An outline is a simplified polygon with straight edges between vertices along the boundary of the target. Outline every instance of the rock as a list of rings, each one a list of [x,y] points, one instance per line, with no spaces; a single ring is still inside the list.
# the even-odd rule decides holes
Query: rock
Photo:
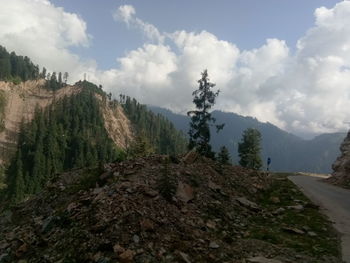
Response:
[[[269,259],[261,256],[256,256],[258,257],[252,257],[247,259],[247,262],[250,263],[282,263],[282,261],[277,260],[273,259]]]
[[[183,201],[185,204],[194,198],[194,193],[193,188],[189,185],[185,183],[181,182],[179,182],[176,193],[176,197],[177,199]]]
[[[118,254],[120,254],[126,251],[125,250],[122,246],[121,246],[118,244],[117,244],[113,246],[113,251]]]
[[[281,214],[286,211],[286,209],[282,207],[279,208],[271,213],[274,215],[276,215]]]
[[[127,249],[127,250],[119,255],[120,262],[125,263],[132,263],[133,261],[134,255],[135,257],[135,252],[129,249]]]
[[[23,243],[16,251],[16,256],[19,258],[25,253],[28,251],[28,247],[26,243]]]
[[[303,231],[303,230],[291,227],[283,227],[282,230],[283,230],[290,233],[302,235],[306,233]]]
[[[214,221],[208,220],[206,224],[207,227],[211,229],[215,229],[216,227],[216,223]]]
[[[193,151],[188,152],[183,159],[183,162],[186,164],[191,164],[193,163],[198,159],[199,155],[195,150],[191,150]]]
[[[79,205],[75,202],[73,202],[69,204],[66,209],[68,212],[72,212],[71,211],[76,209],[78,206]]]
[[[215,243],[217,242],[211,241],[209,245],[209,248],[214,249],[218,249],[220,247],[219,244]]]
[[[189,261],[189,257],[186,253],[182,252],[179,252],[179,254],[183,260],[183,261],[187,263],[191,263],[190,259]]]
[[[10,255],[6,253],[2,254],[0,256],[0,263],[9,263],[10,261]]]
[[[333,172],[331,176],[328,180],[330,182],[338,185],[349,186],[350,178],[350,130],[342,143],[340,147],[341,154],[333,164],[332,166]]]
[[[55,225],[56,217],[52,216],[50,216],[43,221],[42,230],[43,233],[49,232],[54,226]]]
[[[287,206],[288,209],[292,209],[299,212],[305,209],[304,208],[302,205],[295,205],[293,206]]]
[[[306,233],[311,237],[315,237],[318,235],[314,232],[310,231]]]
[[[134,243],[138,244],[140,241],[140,237],[139,236],[135,234],[133,237],[133,239]]]
[[[260,210],[257,204],[249,200],[244,197],[239,197],[241,198],[236,198],[237,201],[242,205],[252,210],[256,211]]]
[[[153,221],[152,221],[149,219],[144,219],[140,221],[140,226],[143,231],[150,231],[154,230],[155,227]]]
[[[279,204],[280,202],[280,201],[279,197],[275,196],[271,196],[270,199],[271,202],[275,204]]]
[[[159,193],[158,191],[151,189],[145,189],[144,194],[147,196],[152,197],[156,197]]]
[[[218,185],[211,181],[209,181],[208,186],[210,189],[214,191],[221,190],[221,186]]]

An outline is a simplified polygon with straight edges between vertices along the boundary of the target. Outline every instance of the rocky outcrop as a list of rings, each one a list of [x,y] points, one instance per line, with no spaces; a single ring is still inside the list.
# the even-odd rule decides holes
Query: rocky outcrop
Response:
[[[33,119],[36,108],[44,108],[50,105],[55,101],[59,100],[65,96],[71,96],[80,92],[83,87],[68,85],[55,91],[44,88],[44,79],[23,82],[18,85],[8,82],[0,81],[0,87],[1,95],[4,99],[5,105],[3,112],[0,116],[1,125],[0,134],[0,165],[5,164],[11,157],[15,151],[17,143],[17,139],[20,127],[22,121],[29,122]],[[96,98],[101,102],[101,110],[104,120],[104,125],[109,136],[118,147],[125,149],[133,140],[133,135],[130,122],[125,115],[121,106],[117,104],[107,100],[104,96],[96,94]]]
[[[21,121],[28,122],[32,120],[34,116],[35,110],[37,107],[44,108],[51,104],[55,100],[57,100],[66,96],[70,96],[79,92],[80,92],[81,88],[68,85],[56,91],[49,90],[44,88],[44,80],[34,80],[23,82],[18,85],[12,84],[14,83],[0,81],[0,88],[6,101],[6,105],[4,109],[4,113],[2,118],[3,128],[0,133],[0,165],[9,160],[16,147],[17,141],[17,137],[19,132]]]
[[[350,187],[350,130],[340,147],[341,154],[334,163],[332,167],[333,171],[332,175],[328,180],[329,182],[346,187]]]

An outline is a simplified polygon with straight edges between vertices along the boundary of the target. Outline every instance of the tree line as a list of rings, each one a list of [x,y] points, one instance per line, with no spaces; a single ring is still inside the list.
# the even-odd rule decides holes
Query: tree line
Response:
[[[18,84],[23,81],[41,79],[46,79],[45,88],[52,90],[56,90],[66,85],[69,76],[68,72],[63,73],[59,72],[58,73],[54,72],[50,73],[44,66],[40,72],[39,66],[34,64],[29,57],[25,56],[19,56],[14,52],[9,53],[6,48],[0,45],[0,80],[12,82]]]
[[[140,155],[154,152],[154,153],[174,155],[184,153],[186,150],[187,144],[185,135],[174,127],[173,123],[168,120],[163,116],[159,114],[155,114],[144,105],[137,102],[137,100],[124,95],[120,95],[120,102],[129,120],[130,120],[134,127],[136,138],[136,142],[130,144],[130,155]]]

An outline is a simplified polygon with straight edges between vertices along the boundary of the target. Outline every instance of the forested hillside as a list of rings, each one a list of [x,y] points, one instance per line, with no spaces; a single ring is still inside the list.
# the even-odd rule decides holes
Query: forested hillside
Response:
[[[77,167],[86,167],[95,166],[100,162],[108,162],[117,160],[122,158],[122,151],[116,148],[113,142],[108,136],[104,126],[99,104],[92,89],[87,87],[79,93],[70,97],[66,97],[43,110],[38,108],[33,121],[27,124],[22,125],[19,136],[17,152],[15,156],[12,160],[7,173],[8,195],[15,200],[21,200],[25,195],[39,192],[47,180],[57,173]]]
[[[37,107],[32,121],[28,123],[22,122],[18,137],[17,150],[6,171],[6,183],[7,187],[6,194],[12,201],[19,201],[28,195],[38,193],[47,181],[55,174],[75,168],[88,167],[95,167],[99,164],[124,159],[130,157],[152,153],[169,154],[176,154],[183,153],[186,149],[186,140],[183,134],[175,129],[171,122],[162,116],[155,114],[134,99],[127,97],[121,103],[114,100],[99,87],[92,83],[85,81],[80,81],[70,88],[78,91],[55,101],[45,108]],[[110,131],[106,130],[105,120],[101,110],[105,106],[112,110],[122,105],[125,112],[134,128],[133,132],[136,139],[130,140],[125,149],[118,148],[110,136]],[[102,101],[97,98],[102,97]]]
[[[170,122],[167,118],[160,114],[156,114],[149,110],[146,106],[139,103],[136,100],[129,97],[121,96],[121,102],[125,112],[128,117],[133,124],[135,128],[137,139],[140,143],[145,144],[145,147],[151,148],[150,151],[162,154],[180,154],[186,152],[187,142],[186,138],[183,132],[177,130],[171,121]]]
[[[0,80],[7,81],[13,81],[19,83],[20,81],[24,81],[32,79],[37,79],[39,76],[39,66],[33,64],[30,59],[26,56],[17,56],[15,52],[9,53],[4,47],[0,45]]]
[[[318,173],[327,173],[331,172],[332,164],[339,154],[339,146],[346,135],[345,133],[323,134],[311,140],[305,140],[290,133],[288,133],[269,123],[263,123],[252,117],[244,117],[237,114],[214,111],[212,116],[216,118],[218,123],[226,123],[224,128],[218,136],[213,128],[212,133],[212,143],[213,147],[217,152],[222,145],[227,146],[233,159],[234,163],[238,163],[237,151],[238,147],[238,142],[241,140],[243,131],[248,128],[256,128],[262,133],[262,157],[265,164],[268,157],[272,158],[271,169],[277,171],[306,171]],[[174,123],[175,127],[186,133],[189,128],[189,118],[183,115],[175,114],[168,110],[157,107],[150,107],[150,109],[156,113],[162,114]]]

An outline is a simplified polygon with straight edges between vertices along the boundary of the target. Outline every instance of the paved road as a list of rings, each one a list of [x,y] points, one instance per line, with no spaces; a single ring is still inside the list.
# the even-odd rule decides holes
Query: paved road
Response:
[[[341,235],[343,260],[350,263],[350,190],[348,190],[321,182],[321,178],[310,176],[290,176],[289,179],[297,185],[313,202],[321,207],[326,215],[334,222],[335,227]]]

